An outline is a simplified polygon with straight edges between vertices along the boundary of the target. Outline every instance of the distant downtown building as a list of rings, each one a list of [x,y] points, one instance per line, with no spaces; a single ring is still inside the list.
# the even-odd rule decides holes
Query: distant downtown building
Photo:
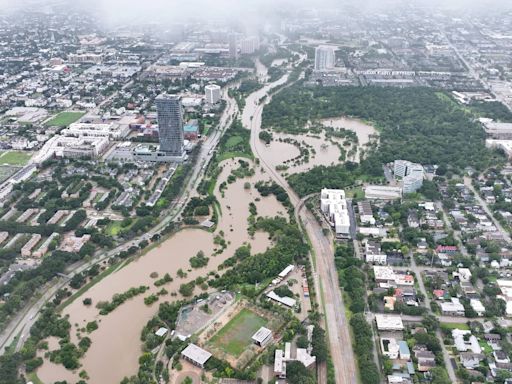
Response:
[[[240,53],[243,54],[252,54],[256,52],[259,48],[259,44],[260,44],[258,36],[250,36],[245,38],[240,41]]]
[[[315,71],[324,71],[329,70],[334,68],[335,64],[335,48],[328,46],[320,46],[315,49]]]
[[[232,58],[238,59],[238,45],[237,38],[236,34],[233,33],[229,35],[229,56]]]
[[[184,144],[183,121],[183,114],[180,97],[176,95],[161,94],[156,99],[157,113],[159,132],[160,152],[162,152],[169,156],[180,157],[184,157]]]
[[[205,95],[207,103],[213,105],[220,101],[221,95],[221,87],[215,84],[211,84],[206,86],[205,87]]]

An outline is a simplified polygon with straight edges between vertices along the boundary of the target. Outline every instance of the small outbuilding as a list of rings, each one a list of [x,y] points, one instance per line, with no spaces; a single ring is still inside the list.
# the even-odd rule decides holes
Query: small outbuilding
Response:
[[[272,332],[269,328],[261,327],[252,337],[253,342],[257,345],[261,347],[265,347],[267,345],[272,341],[273,337]]]
[[[155,333],[155,335],[159,337],[163,337],[167,334],[168,330],[167,328],[163,327],[159,328]]]

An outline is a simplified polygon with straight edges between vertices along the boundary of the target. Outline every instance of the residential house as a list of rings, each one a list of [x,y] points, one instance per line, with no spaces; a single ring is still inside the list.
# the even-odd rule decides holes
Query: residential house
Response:
[[[417,359],[418,365],[418,371],[421,372],[426,372],[431,370],[436,365],[434,353],[428,350],[420,350],[415,352],[415,358]]]
[[[463,351],[460,355],[460,360],[462,365],[467,369],[474,369],[476,368],[481,364],[479,363],[485,359],[485,355],[480,353],[464,352]]]
[[[380,343],[382,354],[393,360],[398,359],[399,355],[399,345],[396,340],[395,338],[381,338]]]
[[[399,344],[399,352],[400,358],[401,360],[405,360],[407,361],[411,359],[411,353],[406,341],[401,340],[398,344]]]
[[[470,299],[470,305],[477,314],[480,317],[484,316],[485,312],[485,308],[482,303],[479,299]]]
[[[387,262],[387,255],[381,251],[381,247],[379,242],[368,240],[365,243],[365,254],[366,262],[369,263],[385,265]]]
[[[461,304],[459,299],[457,298],[452,297],[450,301],[442,302],[440,304],[441,310],[443,315],[452,316],[464,316],[465,314],[465,310],[463,305]]]
[[[506,364],[510,363],[510,360],[507,353],[503,351],[499,350],[493,352],[493,356],[495,360],[496,363],[502,364]]]

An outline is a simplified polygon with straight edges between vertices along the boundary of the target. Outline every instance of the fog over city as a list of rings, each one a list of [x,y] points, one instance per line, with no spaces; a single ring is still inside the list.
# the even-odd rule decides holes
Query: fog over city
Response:
[[[14,10],[25,10],[49,12],[53,9],[61,7],[71,7],[96,12],[105,22],[117,24],[130,21],[144,23],[158,21],[181,21],[185,19],[216,18],[226,18],[239,21],[241,16],[249,15],[263,19],[277,17],[279,12],[292,13],[303,8],[318,11],[329,9],[354,9],[360,12],[401,10],[401,8],[418,7],[431,10],[482,11],[510,10],[512,6],[511,2],[507,0],[360,0],[260,0],[199,0],[188,2],[184,2],[176,0],[153,0],[149,1],[125,0],[0,0],[0,12]],[[244,22],[255,21],[245,19]]]

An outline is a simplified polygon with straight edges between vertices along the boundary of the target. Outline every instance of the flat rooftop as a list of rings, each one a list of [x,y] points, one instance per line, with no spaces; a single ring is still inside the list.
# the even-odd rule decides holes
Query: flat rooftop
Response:
[[[194,344],[189,344],[182,352],[182,356],[183,356],[201,365],[203,365],[209,360],[212,355],[211,353],[201,348]]]
[[[261,343],[265,341],[269,336],[272,336],[272,332],[270,329],[263,327],[262,327],[252,336],[252,340],[257,341],[255,342]]]

